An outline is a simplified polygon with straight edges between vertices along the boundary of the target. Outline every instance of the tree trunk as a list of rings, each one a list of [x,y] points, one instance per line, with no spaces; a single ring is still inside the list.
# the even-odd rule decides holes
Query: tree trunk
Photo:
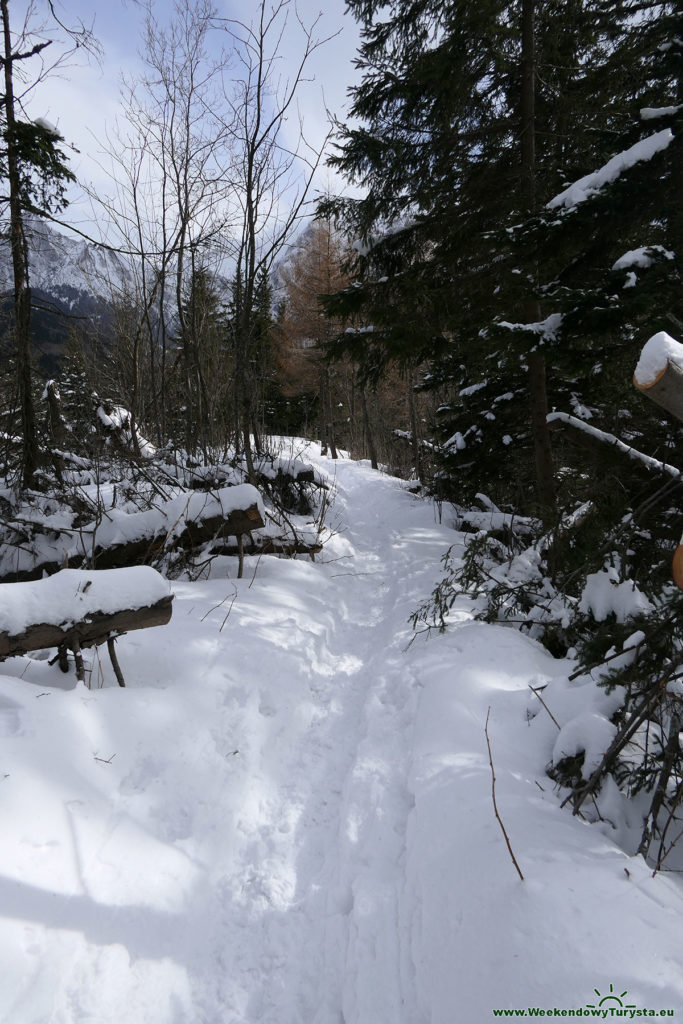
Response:
[[[17,365],[17,378],[21,417],[22,441],[22,481],[25,488],[31,485],[39,462],[35,409],[33,401],[30,356],[30,310],[31,302],[28,273],[27,247],[23,224],[19,162],[16,144],[16,126],[13,85],[13,63],[8,6],[8,0],[0,0],[0,10],[2,17],[4,45],[4,73],[5,95],[2,101],[5,110],[10,221],[10,238],[14,284],[15,308],[15,330]]]
[[[522,83],[521,106],[521,189],[525,214],[534,213],[536,203],[535,87],[536,75],[535,48],[535,16],[536,0],[522,0]],[[541,506],[541,514],[544,520],[552,519],[556,503],[556,498],[549,425],[546,420],[548,411],[545,355],[539,347],[529,353],[529,389],[538,499]],[[531,296],[525,304],[525,320],[531,324],[541,321],[541,312],[538,300]]]
[[[373,432],[371,426],[367,405],[367,401],[364,388],[360,389],[363,424],[367,448],[370,457],[372,469],[378,470],[378,463],[377,452]]]
[[[325,367],[325,379],[326,383],[325,387],[327,404],[326,407],[327,433],[329,441],[331,457],[335,460],[339,457],[335,439],[334,411],[332,401],[332,392],[329,369]]]
[[[408,399],[411,427],[413,455],[415,466],[415,471],[420,484],[424,486],[426,480],[422,457],[421,442],[418,427],[417,411],[415,401],[413,375],[411,370],[408,380]]]

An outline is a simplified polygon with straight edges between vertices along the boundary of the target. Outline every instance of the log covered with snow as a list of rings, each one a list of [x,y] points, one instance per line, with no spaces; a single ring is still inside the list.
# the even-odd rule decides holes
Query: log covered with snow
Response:
[[[103,570],[133,566],[154,561],[165,552],[179,549],[192,550],[215,538],[239,537],[264,527],[265,510],[258,490],[247,483],[210,493],[186,492],[141,512],[127,513],[114,509],[107,511],[100,520],[76,529],[50,525],[33,542],[7,552],[7,558],[0,557],[0,583],[35,580],[55,573],[62,567],[78,568],[87,564]]]
[[[210,493],[195,492],[179,496],[158,507],[134,514],[112,516],[100,523],[95,535],[93,555],[97,568],[113,568],[147,560],[164,549],[180,548],[191,550],[217,537],[242,536],[264,526],[262,499],[256,489],[247,483]]]
[[[651,337],[642,349],[634,375],[634,386],[653,401],[683,422],[683,345],[666,333],[662,331]]]
[[[108,641],[112,636],[138,629],[164,625],[171,620],[173,596],[168,583],[157,571],[145,565],[115,570],[87,570],[65,569],[48,578],[35,581],[0,585],[0,659],[46,648],[68,648],[74,651]]]

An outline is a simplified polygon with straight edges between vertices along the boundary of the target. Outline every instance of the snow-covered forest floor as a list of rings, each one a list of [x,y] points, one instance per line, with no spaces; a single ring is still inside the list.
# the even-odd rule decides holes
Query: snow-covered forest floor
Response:
[[[545,772],[559,734],[528,686],[556,686],[558,714],[574,714],[566,680],[573,667],[514,630],[476,622],[466,594],[456,603],[447,633],[413,641],[409,617],[434,588],[445,549],[463,539],[404,483],[345,458],[333,463],[312,446],[306,455],[331,486],[330,536],[316,561],[247,557],[244,579],[236,580],[236,558],[217,557],[209,580],[173,583],[175,609],[169,626],[131,633],[117,646],[128,689],[119,690],[108,662],[94,665],[90,691],[43,660],[19,658],[3,663],[0,681],[0,1020],[9,1024],[441,1024],[485,1022],[497,1008],[683,1008],[680,936],[683,896],[678,875],[653,872],[617,845],[610,823],[589,824],[570,814]],[[485,726],[488,709],[497,803],[525,880],[520,882],[494,814]]]

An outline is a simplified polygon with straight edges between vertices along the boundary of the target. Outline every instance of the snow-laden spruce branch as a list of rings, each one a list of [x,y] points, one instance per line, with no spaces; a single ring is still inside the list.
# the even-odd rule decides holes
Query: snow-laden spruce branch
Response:
[[[628,445],[612,434],[601,430],[572,415],[561,412],[552,412],[547,417],[548,424],[562,423],[591,437],[596,441],[613,446],[623,454],[632,459],[639,462],[651,471],[664,473],[676,479],[681,477],[681,471],[675,467],[652,457]]]

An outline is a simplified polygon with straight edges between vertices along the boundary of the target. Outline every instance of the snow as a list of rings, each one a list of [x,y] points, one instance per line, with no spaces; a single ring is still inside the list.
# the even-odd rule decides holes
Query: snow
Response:
[[[683,345],[664,331],[660,331],[651,337],[642,349],[635,371],[634,377],[638,385],[645,387],[652,386],[665,371],[670,361],[683,368]]]
[[[683,107],[683,105],[677,105],[673,106],[666,106],[655,108],[651,108],[645,107],[640,109],[640,116],[641,120],[651,120],[666,116],[672,116],[678,113]]]
[[[108,411],[101,404],[96,411],[97,417],[106,429],[112,431],[118,431],[121,438],[125,439],[127,444],[132,448],[131,414],[128,410],[121,406],[110,406]],[[143,457],[152,458],[156,452],[155,446],[138,432],[137,436],[138,450]]]
[[[680,1007],[683,990],[678,954],[683,897],[679,875],[657,874],[615,844],[619,834],[607,821],[592,826],[564,809],[545,772],[561,734],[529,686],[541,694],[569,739],[598,756],[617,697],[567,677],[574,663],[556,660],[514,629],[473,622],[473,603],[464,595],[455,602],[446,634],[413,641],[407,617],[433,589],[447,547],[464,550],[464,537],[438,522],[437,510],[397,480],[346,459],[326,460],[317,446],[307,456],[331,487],[330,538],[318,561],[246,558],[245,579],[236,580],[234,559],[216,559],[210,580],[174,582],[174,614],[170,625],[131,633],[118,651],[128,688],[119,689],[108,665],[94,666],[91,691],[37,657],[5,661],[0,678],[0,800],[4,834],[0,850],[0,1020],[28,1024],[424,1024],[490,1020],[493,1008],[586,1006],[613,985],[639,1007]],[[526,881],[519,881],[494,814],[484,726],[488,709],[498,806]]]
[[[664,258],[671,261],[675,258],[673,253],[659,245],[652,245],[628,251],[615,262],[611,268],[615,271],[635,266],[643,268],[648,268],[655,263],[654,253],[659,254]]]
[[[31,625],[42,624],[62,626],[66,629],[72,624],[98,612],[108,614],[127,609],[148,607],[168,596],[170,592],[169,584],[158,572],[146,565],[127,568],[93,571],[64,569],[48,578],[32,582],[14,583],[0,585],[0,632],[6,632],[13,636],[21,634]]]
[[[526,331],[536,335],[546,340],[555,340],[563,319],[562,314],[555,313],[548,316],[545,320],[534,323],[515,323],[504,321],[499,321],[499,326],[515,331]]]
[[[232,511],[245,509],[257,504],[261,518],[265,517],[263,502],[258,490],[249,483],[222,488],[214,492],[195,492],[189,495],[183,493],[156,507],[133,514],[127,514],[115,509],[110,510],[107,516],[97,527],[95,533],[97,544],[103,547],[155,537],[163,533],[173,536],[182,531],[187,522],[200,522],[218,516],[227,518]]]
[[[34,123],[43,129],[49,134],[58,137],[59,133],[57,127],[51,122],[45,118],[41,117],[36,118]]]
[[[581,178],[547,203],[547,208],[552,209],[560,207],[571,208],[588,199],[606,185],[614,181],[637,163],[649,160],[659,152],[667,148],[673,139],[673,134],[670,129],[666,128],[640,141],[628,149],[614,156],[600,169]]]
[[[468,446],[461,432],[457,431],[444,443],[443,448],[446,450],[454,449],[458,451],[463,450]]]
[[[583,613],[591,613],[596,621],[604,621],[608,616],[613,614],[618,622],[622,623],[631,617],[650,612],[654,610],[650,601],[632,581],[619,581],[619,574],[615,567],[610,566],[605,569],[587,576],[586,583],[580,599],[579,608]]]
[[[553,749],[553,762],[556,764],[566,757],[572,757],[583,751],[585,756],[581,769],[582,777],[587,780],[599,765],[605,752],[616,735],[616,728],[605,716],[590,712],[584,712],[574,718],[560,730]]]
[[[480,390],[485,389],[488,385],[488,378],[482,381],[464,388],[459,391],[459,397],[468,397],[474,394]]]

